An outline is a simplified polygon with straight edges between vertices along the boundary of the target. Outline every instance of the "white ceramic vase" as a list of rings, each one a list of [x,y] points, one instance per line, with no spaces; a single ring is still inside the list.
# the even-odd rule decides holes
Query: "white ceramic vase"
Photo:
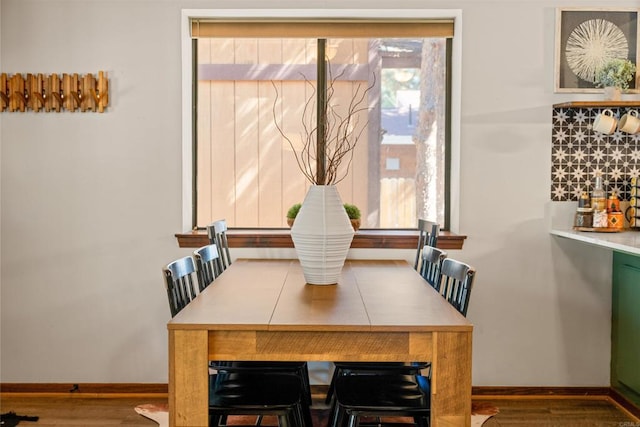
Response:
[[[621,89],[617,87],[608,86],[604,88],[604,100],[613,101],[620,101],[622,97],[621,90]]]
[[[335,185],[313,185],[309,189],[299,212],[291,229],[291,233],[295,248],[307,283],[315,285],[329,285],[338,283],[343,266],[354,235],[354,231]]]

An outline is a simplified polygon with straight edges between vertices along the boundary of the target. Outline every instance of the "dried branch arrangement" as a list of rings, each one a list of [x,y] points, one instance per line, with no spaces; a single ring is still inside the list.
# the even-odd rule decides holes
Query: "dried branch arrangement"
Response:
[[[375,85],[375,73],[370,85],[365,88],[359,83],[345,111],[340,111],[339,105],[334,102],[335,96],[335,83],[342,76],[343,71],[334,78],[329,71],[329,78],[327,82],[326,97],[318,119],[314,113],[317,95],[316,86],[305,77],[304,82],[312,88],[312,94],[305,103],[301,120],[303,129],[301,133],[302,146],[298,147],[284,132],[278,120],[277,108],[279,96],[276,84],[272,82],[276,95],[273,106],[273,116],[275,125],[282,137],[288,142],[294,153],[299,168],[307,179],[313,184],[320,185],[333,185],[342,181],[347,175],[352,162],[354,150],[369,122],[360,123],[360,113],[368,110],[368,94]],[[324,174],[317,170],[318,144],[320,145],[320,152],[324,154]],[[318,127],[323,127],[324,140],[317,141]],[[340,171],[340,166],[345,160],[348,166]]]

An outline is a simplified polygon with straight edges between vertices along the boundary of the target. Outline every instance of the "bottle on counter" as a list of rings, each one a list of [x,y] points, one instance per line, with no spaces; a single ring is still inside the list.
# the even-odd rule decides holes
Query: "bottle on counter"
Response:
[[[616,193],[612,192],[607,200],[608,228],[622,229],[624,226],[624,215],[621,210],[620,205],[620,201]]]
[[[595,185],[591,195],[591,205],[593,209],[593,228],[606,228],[608,224],[606,194],[603,187],[603,182],[601,173],[597,172],[595,179]]]
[[[620,206],[620,201],[616,193],[612,192],[607,200],[607,203],[606,208],[608,213],[620,212],[621,211]]]
[[[594,211],[599,210],[606,210],[606,194],[603,187],[603,182],[601,172],[597,172],[595,178],[595,183],[594,188],[591,195],[591,201],[592,207]]]
[[[587,191],[583,191],[580,197],[578,203],[578,207],[574,219],[574,227],[588,227],[588,228],[592,227],[593,221],[593,210],[591,207],[589,194]]]

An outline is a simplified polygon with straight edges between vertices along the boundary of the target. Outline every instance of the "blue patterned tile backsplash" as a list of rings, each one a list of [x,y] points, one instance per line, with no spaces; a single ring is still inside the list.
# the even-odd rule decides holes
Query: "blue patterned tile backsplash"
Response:
[[[632,177],[640,175],[640,134],[628,134],[618,130],[609,136],[592,130],[592,124],[597,115],[606,108],[611,109],[617,120],[629,110],[639,110],[640,107],[600,107],[596,108],[554,107],[553,112],[551,190],[551,201],[577,201],[582,191],[592,192],[596,172],[602,173],[605,189],[608,195],[615,191],[621,200],[630,200],[630,182]]]

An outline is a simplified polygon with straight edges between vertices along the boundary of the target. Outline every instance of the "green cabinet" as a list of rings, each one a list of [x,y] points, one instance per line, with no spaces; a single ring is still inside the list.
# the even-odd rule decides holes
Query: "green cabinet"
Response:
[[[612,307],[612,343],[611,382],[613,387],[636,404],[640,404],[640,257],[618,252],[613,252],[613,284]]]

